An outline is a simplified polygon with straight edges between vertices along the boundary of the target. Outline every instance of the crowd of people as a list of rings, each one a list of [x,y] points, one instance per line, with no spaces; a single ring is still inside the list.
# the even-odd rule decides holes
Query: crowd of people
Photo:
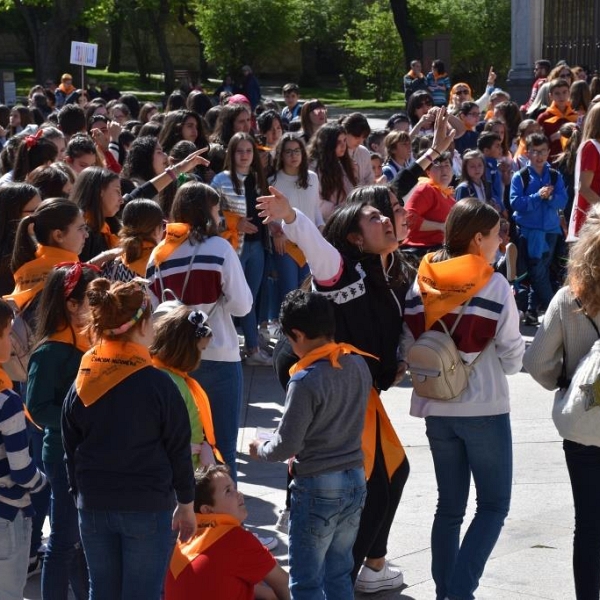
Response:
[[[111,90],[76,90],[68,73],[57,88],[32,87],[28,106],[0,107],[0,363],[0,545],[0,599],[21,599],[27,575],[40,570],[44,600],[66,600],[70,589],[77,599],[290,598],[351,598],[354,590],[371,593],[403,586],[403,573],[387,559],[389,533],[410,472],[409,459],[379,396],[410,373],[414,383],[410,413],[425,420],[439,492],[430,545],[437,600],[471,600],[508,514],[513,476],[507,375],[520,371],[525,351],[520,323],[540,329],[524,360],[533,377],[546,387],[566,391],[578,363],[596,340],[587,321],[600,326],[595,266],[600,188],[600,100],[582,68],[538,60],[530,99],[521,107],[499,88],[492,68],[480,98],[466,82],[452,83],[442,60],[434,60],[429,74],[416,59],[404,79],[407,107],[389,118],[385,129],[372,129],[365,115],[355,112],[331,121],[320,99],[302,100],[295,82],[281,88],[285,107],[261,97],[257,79],[246,65],[241,89],[226,79],[214,98],[198,89],[170,94],[163,107]],[[252,441],[247,452],[258,461],[289,461],[288,494],[276,527],[289,535],[289,574],[277,564],[261,540],[242,526],[248,514],[237,488],[236,452],[244,385],[243,366],[273,368],[287,394],[282,419],[270,439]],[[600,521],[595,512],[600,488],[584,485],[600,464],[597,445],[574,430],[564,442],[576,509],[574,568],[578,600],[600,596]],[[442,372],[412,370],[408,355],[429,331],[451,342],[468,374],[466,386],[447,402],[416,385]],[[461,539],[471,477],[475,482],[478,510]],[[46,547],[42,545],[42,526],[48,514],[52,530]]]

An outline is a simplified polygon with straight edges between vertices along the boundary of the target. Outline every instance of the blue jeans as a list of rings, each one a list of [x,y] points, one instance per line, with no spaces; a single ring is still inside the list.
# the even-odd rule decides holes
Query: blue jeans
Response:
[[[27,572],[29,561],[29,553],[32,528],[32,519],[24,515],[23,511],[19,510],[13,522],[0,517],[0,599],[5,600],[22,600],[27,577]]]
[[[557,233],[546,233],[545,239],[549,249],[541,258],[534,258],[528,257],[527,262],[527,268],[531,284],[529,293],[528,304],[528,310],[532,311],[536,311],[539,305],[544,310],[547,308],[554,295],[554,291],[552,284],[550,270],[550,265],[554,257],[556,247],[561,235]]]
[[[278,302],[279,306],[288,292],[300,288],[303,282],[310,273],[310,268],[307,263],[301,268],[298,264],[290,255],[286,253],[282,255],[275,253],[274,258],[278,274]]]
[[[596,446],[587,446],[565,439],[563,445],[567,465],[574,499],[575,517],[575,527],[573,547],[573,567],[576,595],[577,600],[597,600],[600,595],[600,516],[598,509],[600,502],[600,448]]]
[[[90,575],[90,600],[160,600],[164,579],[178,533],[171,530],[172,511],[142,512],[108,511],[79,509],[79,524]]]
[[[432,573],[436,586],[436,599],[443,600],[446,596],[451,600],[472,600],[487,561],[498,539],[510,506],[512,475],[512,442],[509,414],[480,417],[426,417],[426,429],[434,464],[438,488],[438,503],[431,534],[432,558]],[[475,482],[477,507],[475,516],[460,544],[460,531],[467,505],[471,474]]]
[[[44,469],[49,479],[52,492],[50,512],[51,532],[48,544],[48,550],[44,559],[41,582],[42,586],[42,597],[46,600],[65,600],[68,596],[69,582],[77,600],[88,600],[88,571],[79,533],[78,514],[73,496],[69,492],[69,486],[64,461],[59,462],[44,463]]]
[[[290,591],[294,600],[316,600],[325,597],[329,600],[346,600],[354,597],[351,575],[354,561],[352,551],[358,530],[360,518],[366,495],[365,470],[361,467],[342,471],[338,471],[310,477],[295,476],[290,486],[291,498],[289,541]]]
[[[227,362],[203,360],[199,368],[190,374],[201,384],[207,394],[210,402],[217,447],[231,470],[232,480],[237,481],[236,457],[237,451],[237,442],[243,393],[243,375],[241,362]]]
[[[265,252],[262,241],[245,241],[244,243],[240,260],[247,282],[252,294],[253,302],[253,306],[249,313],[240,319],[240,322],[245,339],[245,345],[247,350],[253,350],[258,348],[258,340],[256,303],[262,281],[265,262]]]

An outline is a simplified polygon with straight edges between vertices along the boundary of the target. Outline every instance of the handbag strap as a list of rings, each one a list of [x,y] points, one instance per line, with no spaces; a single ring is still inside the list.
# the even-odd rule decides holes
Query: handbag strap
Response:
[[[181,292],[179,299],[176,294],[171,290],[169,288],[165,288],[160,267],[160,265],[157,269],[158,278],[160,283],[161,291],[161,302],[165,302],[165,296],[166,292],[170,292],[176,298],[182,301],[186,289],[188,284],[192,268],[198,249],[199,244],[193,244],[193,251],[189,262]]]

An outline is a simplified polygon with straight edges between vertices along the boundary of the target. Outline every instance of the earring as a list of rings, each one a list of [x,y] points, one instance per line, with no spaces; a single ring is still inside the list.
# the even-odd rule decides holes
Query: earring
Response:
[[[357,245],[360,253],[362,254],[363,252],[363,246],[361,242],[360,241]]]

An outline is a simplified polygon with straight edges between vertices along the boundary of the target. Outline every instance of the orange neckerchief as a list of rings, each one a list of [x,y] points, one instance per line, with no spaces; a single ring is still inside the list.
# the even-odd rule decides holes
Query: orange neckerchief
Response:
[[[451,187],[444,187],[435,182],[429,177],[420,177],[418,180],[419,183],[425,183],[439,191],[441,193],[446,197],[454,197],[454,189]]]
[[[480,255],[468,254],[435,263],[430,262],[435,253],[429,253],[422,260],[418,269],[417,280],[423,301],[425,317],[425,330],[429,330],[435,322],[472,297],[487,284],[494,271],[492,267]]]
[[[576,122],[579,116],[577,112],[573,110],[570,102],[568,101],[564,112],[561,112],[556,105],[557,104],[553,101],[549,108],[545,111],[553,115],[553,116],[544,120],[547,123],[555,123],[562,119],[565,119],[571,122]]]
[[[190,225],[183,223],[168,223],[166,227],[166,232],[165,239],[160,242],[153,251],[151,258],[154,261],[155,267],[159,267],[180,245],[188,239],[191,229]]]
[[[63,343],[74,346],[82,352],[85,353],[90,350],[91,344],[89,337],[80,331],[76,331],[71,327],[65,327],[64,329],[55,332],[47,338],[47,341],[51,341]]]
[[[100,233],[102,234],[109,249],[115,248],[120,245],[120,240],[117,234],[112,233],[111,229],[105,220],[100,229]]]
[[[220,452],[216,447],[216,439],[214,431],[211,408],[207,394],[198,382],[183,371],[174,368],[168,365],[155,356],[152,359],[153,364],[158,368],[170,371],[183,378],[190,391],[195,403],[198,412],[200,423],[204,432],[205,439],[212,447],[216,457],[221,462],[225,462]]]
[[[287,240],[285,244],[285,251],[301,268],[305,266],[307,262],[304,254],[300,248],[294,243],[288,240]]]
[[[14,301],[20,310],[27,306],[36,295],[41,292],[48,276],[56,264],[63,262],[78,262],[79,259],[77,255],[69,251],[59,248],[50,246],[38,245],[35,255],[35,259],[24,264],[14,273],[15,287],[13,293],[4,297]]]
[[[365,476],[368,480],[373,470],[376,448],[377,423],[379,420],[379,434],[387,473],[390,480],[393,474],[405,459],[405,453],[401,443],[390,421],[376,389],[372,387],[368,399],[362,436],[362,448],[364,456]],[[349,344],[330,342],[311,351],[290,368],[289,374],[292,375],[301,370],[306,368],[316,361],[324,358],[328,358],[332,366],[340,369],[339,356],[351,353],[376,358],[372,355],[361,351]]]
[[[490,109],[486,112],[484,120],[487,121],[493,118],[494,116],[494,111]]]
[[[225,229],[220,235],[229,242],[236,252],[239,246],[239,241],[240,235],[238,229],[238,223],[243,216],[232,211],[224,210],[222,211],[225,222]]]
[[[0,390],[13,390],[13,383],[8,375],[0,365]],[[43,431],[43,428],[36,424],[31,415],[25,403],[23,401],[23,408],[26,419],[30,421],[31,424],[35,426],[38,430]]]
[[[145,277],[148,263],[152,252],[157,245],[148,241],[142,241],[142,254],[137,260],[130,262],[132,263],[127,262],[125,254],[121,255],[121,260],[125,266],[138,275],[143,278]]]
[[[418,75],[416,75],[412,69],[407,74],[410,78],[415,79],[421,79],[425,76],[422,73]]]
[[[432,72],[433,77],[436,82],[438,79],[444,78],[448,76],[447,73],[437,74],[433,71]]]
[[[234,517],[228,514],[211,513],[207,514],[200,514],[196,513],[196,521],[198,528],[196,535],[190,540],[186,542],[177,542],[171,558],[170,569],[174,579],[178,578],[182,571],[211,546],[231,530],[236,527],[240,527],[241,523]]]
[[[514,158],[517,159],[518,157],[526,154],[526,143],[524,139],[519,139],[518,147],[517,148],[514,155]]]
[[[57,87],[64,93],[68,96],[71,93],[76,89],[74,85],[72,84],[68,85],[68,86],[63,83],[62,83]]]
[[[111,389],[129,376],[141,369],[152,364],[148,348],[135,343],[109,340],[102,339],[100,343],[94,346],[84,354],[75,382],[76,391],[86,408],[94,403]]]

